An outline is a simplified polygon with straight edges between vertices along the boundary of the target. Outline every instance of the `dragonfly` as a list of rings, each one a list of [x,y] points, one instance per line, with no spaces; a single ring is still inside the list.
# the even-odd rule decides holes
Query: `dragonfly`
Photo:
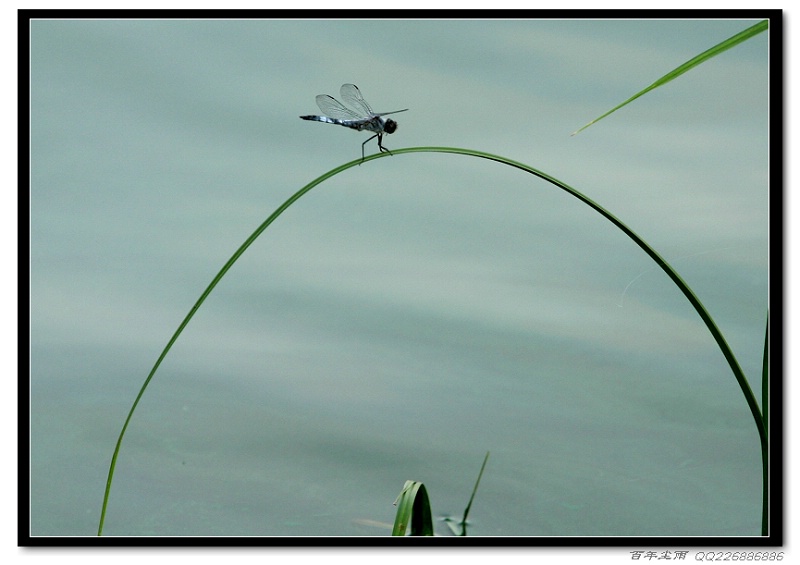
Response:
[[[355,84],[342,84],[340,91],[341,98],[349,107],[330,96],[321,94],[316,97],[316,103],[324,115],[312,115],[300,116],[301,119],[340,125],[359,131],[373,132],[374,134],[362,144],[362,162],[364,158],[364,150],[366,143],[377,137],[380,152],[385,151],[392,154],[382,143],[383,135],[394,133],[397,128],[397,122],[383,117],[387,115],[407,111],[407,109],[381,113],[374,112]]]

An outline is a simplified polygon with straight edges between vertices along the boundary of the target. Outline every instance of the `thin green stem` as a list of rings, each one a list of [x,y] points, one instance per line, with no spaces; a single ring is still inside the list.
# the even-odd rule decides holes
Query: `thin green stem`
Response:
[[[765,333],[764,348],[762,366],[762,406],[763,420],[765,432],[768,432],[769,393],[769,317],[769,313],[767,313],[766,329]]]
[[[767,313],[762,370],[762,406],[763,424],[765,432],[768,436],[769,428],[768,418],[769,406],[769,313]],[[769,453],[768,442],[762,444],[762,536],[768,535],[769,481],[768,483],[769,473]]]
[[[475,496],[487,462],[490,454],[487,450],[487,453],[484,459],[475,484],[469,500],[464,512],[461,523],[462,527],[461,535],[466,537],[466,527],[468,515]]]

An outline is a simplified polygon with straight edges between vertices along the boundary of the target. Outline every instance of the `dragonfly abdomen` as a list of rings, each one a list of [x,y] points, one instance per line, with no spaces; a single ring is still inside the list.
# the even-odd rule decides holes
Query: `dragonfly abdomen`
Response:
[[[384,132],[384,126],[379,117],[374,118],[366,121],[362,120],[347,120],[331,118],[326,116],[312,115],[305,116],[300,116],[301,119],[326,123],[344,126],[359,131],[363,131]],[[388,119],[387,122],[395,123]]]
[[[341,120],[337,120],[329,118],[325,116],[311,115],[304,116],[300,116],[301,119],[321,122],[341,125]]]

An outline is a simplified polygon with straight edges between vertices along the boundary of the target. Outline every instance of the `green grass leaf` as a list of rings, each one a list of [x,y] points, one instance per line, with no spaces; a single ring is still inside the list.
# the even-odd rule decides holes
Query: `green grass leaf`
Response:
[[[433,523],[428,494],[424,484],[417,481],[407,480],[402,491],[394,503],[398,508],[391,536],[405,536],[410,524],[410,536],[434,536]]]
[[[571,134],[575,135],[641,96],[648,92],[669,82],[693,68],[748,39],[768,29],[769,24],[769,20],[764,20],[716,45],[691,59],[670,72],[663,76],[652,84],[634,95],[622,103],[582,127]]]

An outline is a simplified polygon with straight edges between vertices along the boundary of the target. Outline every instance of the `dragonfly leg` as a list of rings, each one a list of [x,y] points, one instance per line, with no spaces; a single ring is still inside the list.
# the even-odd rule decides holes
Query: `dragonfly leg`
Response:
[[[391,155],[391,151],[387,148],[382,145],[382,134],[379,133],[378,135],[377,133],[378,139],[379,150],[382,152],[385,151]]]
[[[378,137],[379,139],[379,147],[380,145],[380,137],[379,134],[375,134],[369,138],[363,143],[362,144],[362,163],[365,158],[365,147],[366,143],[367,143],[376,137]]]

